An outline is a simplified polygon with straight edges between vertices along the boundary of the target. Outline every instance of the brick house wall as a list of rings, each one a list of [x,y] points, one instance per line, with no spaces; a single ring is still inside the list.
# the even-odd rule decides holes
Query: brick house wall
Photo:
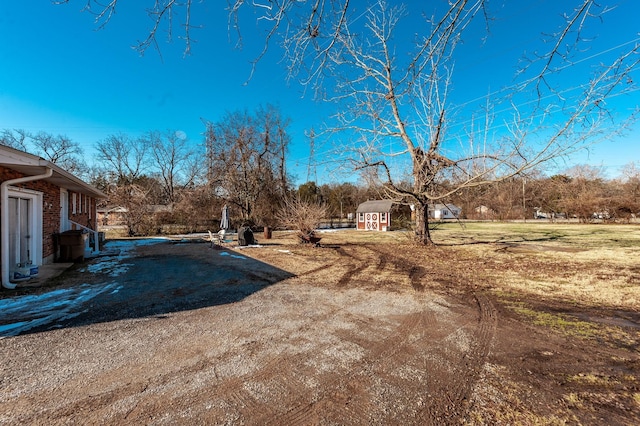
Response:
[[[43,222],[42,227],[42,255],[43,263],[49,263],[53,261],[55,253],[55,248],[54,235],[60,232],[60,201],[61,188],[44,180],[38,180],[15,185],[17,187],[40,192],[43,194],[42,217]],[[69,195],[68,215],[69,219],[82,225],[97,231],[96,222],[96,200],[92,197],[72,191],[68,191]],[[13,179],[24,177],[25,175],[17,171],[0,166],[0,182]],[[75,210],[73,210],[73,201],[75,197]]]
[[[97,230],[97,223],[96,201],[94,198],[78,192],[68,191],[69,197],[68,196],[69,205],[67,206],[70,220],[93,230]]]

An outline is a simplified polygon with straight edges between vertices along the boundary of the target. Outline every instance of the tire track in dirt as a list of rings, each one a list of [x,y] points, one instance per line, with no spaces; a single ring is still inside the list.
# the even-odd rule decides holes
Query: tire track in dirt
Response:
[[[107,376],[112,380],[117,378],[122,385],[106,391],[90,392],[85,396],[76,400],[71,404],[66,404],[50,412],[48,418],[57,423],[60,420],[73,420],[81,412],[95,417],[97,422],[105,408],[121,404],[128,399],[137,397],[136,405],[121,413],[123,420],[128,421],[145,418],[145,413],[153,411],[153,407],[159,407],[163,405],[162,401],[166,399],[166,395],[156,392],[160,389],[182,377],[188,377],[207,369],[211,364],[207,359],[201,358],[193,364],[186,365],[176,370],[163,373],[149,381],[130,381],[131,372],[123,370],[110,371]],[[97,378],[93,381],[99,382],[103,379]],[[84,388],[79,383],[78,388]]]
[[[316,274],[322,272],[328,273],[330,269],[335,268],[347,271],[341,273],[336,282],[336,286],[342,288],[346,287],[357,275],[370,268],[374,269],[378,274],[389,270],[387,258],[377,251],[363,245],[349,245],[342,246],[324,246],[323,248],[327,250],[331,250],[339,256],[337,258],[325,262],[319,266],[296,275],[298,277],[303,277]],[[354,251],[361,251],[364,249],[374,254],[375,258],[373,259],[363,256],[356,255]],[[419,267],[420,271],[415,275],[419,276],[423,275]],[[397,267],[394,263],[393,268]]]
[[[419,312],[412,314],[406,315],[395,330],[389,334],[388,338],[381,341],[376,341],[365,346],[369,353],[357,362],[356,366],[348,371],[334,377],[323,383],[318,393],[311,395],[304,393],[300,394],[292,401],[287,412],[279,416],[270,418],[263,416],[255,424],[278,425],[284,424],[291,425],[306,425],[328,417],[337,424],[360,424],[377,411],[362,382],[371,382],[372,373],[379,365],[383,364],[396,354],[402,352],[409,343],[409,337],[417,330],[434,320],[432,312]],[[354,403],[348,403],[354,395],[364,397]],[[360,388],[358,393],[352,391]]]
[[[361,272],[369,266],[367,263],[357,256],[352,253],[347,253],[347,251],[341,247],[337,247],[335,250],[341,257],[343,260],[344,258],[348,259],[346,262],[348,266],[347,270],[339,279],[337,283],[337,287],[345,287],[351,281],[353,277]]]
[[[458,423],[451,419],[455,417],[462,418],[467,409],[467,405],[473,389],[488,356],[497,328],[497,310],[486,296],[474,293],[472,296],[478,310],[478,318],[469,351],[459,360],[460,374],[450,375],[453,380],[441,389],[442,398],[431,398],[431,403],[426,405],[421,416],[426,423],[439,424],[449,422]],[[428,269],[395,255],[388,250],[377,247],[365,247],[376,254],[381,258],[386,258],[388,262],[408,275],[413,289],[417,291],[424,291],[425,287],[422,281],[428,274]],[[441,401],[445,401],[444,405]]]
[[[418,291],[425,289],[419,282],[420,278],[424,275],[423,268],[418,266],[413,272],[402,267],[400,261],[394,261],[394,257],[385,252],[373,249],[370,245],[350,245],[348,251],[341,247],[335,250],[342,258],[349,260],[342,261],[351,266],[347,272],[342,275],[338,282],[338,287],[345,287],[358,275],[369,269],[373,270],[372,275],[365,280],[369,283],[372,276],[379,276],[384,273],[397,274],[399,270],[402,277],[402,274],[409,279],[413,288]],[[352,252],[356,251],[361,252],[364,250],[370,254],[357,255]]]
[[[473,389],[479,377],[490,351],[497,327],[497,310],[486,296],[473,293],[479,312],[476,329],[473,335],[474,339],[470,345],[470,350],[462,356],[458,363],[460,367],[460,374],[451,374],[448,381],[439,388],[440,397],[431,399],[431,403],[426,406],[422,418],[429,424],[459,424],[466,414],[469,407]]]
[[[377,409],[367,398],[356,404],[344,404],[350,399],[354,389],[359,389],[361,395],[366,392],[361,382],[371,381],[371,370],[395,354],[402,351],[410,335],[428,323],[432,322],[431,313],[416,313],[405,316],[396,329],[389,334],[389,338],[382,341],[376,341],[368,347],[370,353],[345,374],[329,375],[329,380],[321,382],[318,387],[310,388],[296,378],[316,373],[305,366],[305,357],[297,358],[286,355],[280,355],[272,358],[256,372],[228,379],[222,379],[205,390],[200,389],[188,399],[201,399],[201,393],[206,392],[206,400],[219,399],[233,407],[238,414],[252,424],[278,424],[299,425],[313,423],[330,415],[330,417],[339,419],[341,423],[358,424]],[[280,405],[287,410],[278,412],[273,409],[271,404],[262,402],[252,394],[250,388],[253,383],[267,385],[270,393],[277,392]],[[142,419],[146,408],[156,401],[146,401],[130,413],[128,420]],[[336,310],[327,313],[323,317],[335,316]],[[287,365],[287,373],[283,375],[282,367]]]
[[[425,287],[421,280],[428,274],[427,269],[420,265],[413,263],[408,263],[406,259],[400,257],[386,250],[380,249],[379,247],[367,246],[365,248],[376,254],[380,259],[385,259],[384,265],[391,263],[394,268],[401,271],[407,275],[413,289],[417,291],[424,291]]]
[[[426,311],[405,315],[398,325],[383,340],[349,339],[366,350],[367,354],[348,370],[339,374],[318,376],[312,367],[305,365],[305,355],[295,356],[283,354],[270,359],[256,371],[242,376],[217,381],[204,389],[200,389],[187,400],[218,400],[230,405],[237,414],[248,423],[271,425],[287,424],[292,426],[333,422],[340,424],[359,424],[379,421],[381,413],[370,392],[376,377],[380,380],[380,372],[385,370],[387,365],[398,363],[398,359],[409,363],[422,355],[419,350],[427,336],[423,336],[423,330],[432,329],[437,322],[434,312]],[[487,298],[476,295],[479,313],[469,352],[456,359],[447,359],[455,371],[446,373],[447,382],[441,383],[437,391],[429,390],[433,396],[420,411],[414,412],[416,424],[452,424],[464,417],[471,394],[489,352],[495,328],[496,317],[495,310]],[[140,404],[128,419],[144,419],[143,414],[157,403],[155,395]],[[268,388],[269,402],[276,398],[279,402],[278,409],[253,392],[254,384],[257,389]],[[299,379],[315,375],[319,382],[311,388]],[[333,316],[337,313],[333,310],[313,321],[319,325],[325,319]],[[184,396],[173,403],[180,405]],[[429,376],[432,372],[424,371],[424,376]]]
[[[315,399],[314,395],[299,378],[309,376],[310,372],[304,366],[307,359],[303,356],[294,356],[287,354],[280,354],[269,359],[254,372],[229,378],[221,378],[216,374],[217,380],[205,389],[198,389],[174,403],[184,403],[183,400],[200,401],[204,399],[208,401],[216,400],[222,401],[243,418],[252,424],[267,424],[274,419],[280,419],[284,413],[274,410],[272,402],[264,402],[264,398],[260,398],[261,390],[268,389],[269,397],[265,399],[269,401],[277,399],[280,407],[289,407],[294,406],[290,411],[293,420],[287,424],[309,424],[309,420],[313,413],[312,406],[307,401]],[[333,317],[345,308],[338,307],[328,311],[317,317],[313,318],[313,323],[321,323]],[[295,402],[299,399],[304,403],[300,404],[287,403],[292,398]],[[286,366],[286,371],[283,375],[283,366]],[[308,324],[300,330],[309,328]],[[146,408],[150,403],[143,403]],[[294,420],[299,417],[299,423]],[[144,413],[144,407],[141,412],[136,414]]]
[[[308,391],[286,404],[289,410],[274,417],[265,416],[260,418],[260,423],[270,424],[302,424],[317,423],[319,418],[346,424],[361,423],[380,408],[371,404],[372,396],[366,391],[358,395],[348,390],[371,387],[375,376],[379,380],[385,365],[393,365],[392,358],[402,358],[403,362],[415,365],[420,357],[436,356],[441,361],[423,360],[423,377],[430,377],[433,369],[437,370],[438,378],[430,379],[429,384],[424,383],[424,391],[432,395],[421,408],[414,411],[414,419],[423,424],[445,424],[458,423],[465,415],[472,392],[488,356],[497,326],[497,311],[485,295],[471,294],[477,316],[476,320],[464,327],[473,327],[468,334],[470,338],[467,350],[461,353],[435,348],[435,356],[420,352],[426,335],[417,334],[421,328],[427,329],[434,328],[437,322],[433,314],[409,314],[386,339],[374,342],[353,336],[349,340],[365,349],[368,353],[356,366],[341,376],[322,383],[322,392],[318,394]],[[333,248],[340,259],[327,264],[328,269],[332,264],[349,267],[337,280],[338,287],[361,287],[354,279],[370,267],[374,274],[390,273],[394,276],[393,282],[401,282],[403,276],[417,293],[425,290],[424,278],[429,276],[429,269],[406,257],[395,254],[390,247],[370,246],[366,244]],[[468,298],[460,302],[469,307]],[[386,377],[385,381],[395,382],[393,377]],[[378,375],[374,374],[378,368],[383,368]]]
[[[339,257],[340,261],[333,260],[325,262],[321,265],[297,275],[299,277],[311,275],[321,272],[327,272],[328,269],[334,268],[345,269],[346,264],[347,271],[343,273],[337,281],[337,287],[344,287],[352,278],[354,276],[359,273],[367,267],[363,260],[351,253],[348,253],[344,248],[337,246],[328,246],[324,248],[334,251]]]

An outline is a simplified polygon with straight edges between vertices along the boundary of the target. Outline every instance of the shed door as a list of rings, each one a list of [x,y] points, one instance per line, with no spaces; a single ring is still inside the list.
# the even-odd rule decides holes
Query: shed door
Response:
[[[379,213],[374,212],[372,213],[366,213],[365,216],[365,229],[368,230],[378,230],[379,228]]]

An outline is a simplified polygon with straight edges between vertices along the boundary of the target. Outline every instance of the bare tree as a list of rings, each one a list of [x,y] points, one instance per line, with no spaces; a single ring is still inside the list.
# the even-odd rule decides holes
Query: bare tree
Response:
[[[207,123],[206,142],[207,154],[209,161],[209,183],[216,193],[225,199],[239,210],[243,219],[248,220],[256,219],[265,222],[272,222],[289,185],[285,167],[285,154],[290,140],[286,130],[289,120],[282,118],[276,107],[268,106],[259,109],[254,115],[241,111],[226,114],[221,120],[215,123]],[[273,223],[263,223],[272,227]]]
[[[622,179],[627,182],[630,181],[640,181],[640,161],[632,161],[622,166],[621,171]]]
[[[81,176],[87,174],[88,168],[83,159],[83,152],[79,144],[68,137],[64,135],[55,135],[45,132],[40,132],[33,134],[20,129],[12,130],[5,129],[0,135],[0,143],[18,149],[36,154],[49,161],[74,174]]]
[[[600,168],[587,165],[576,165],[563,173],[568,178],[562,180],[563,184],[561,188],[562,192],[560,204],[564,211],[584,222],[589,222],[595,219],[608,219],[610,214],[608,206],[610,202],[607,192],[602,169]]]
[[[159,53],[157,38],[158,33],[165,33],[167,41],[172,41],[174,34],[174,20],[182,30],[179,36],[185,43],[185,56],[190,53],[192,40],[191,31],[198,27],[191,24],[192,15],[191,11],[194,3],[201,3],[191,0],[155,0],[146,2],[140,2],[141,8],[145,10],[150,20],[150,25],[145,36],[135,44],[136,50],[142,54],[150,47],[156,47]],[[96,25],[101,28],[107,25],[115,15],[119,0],[84,0],[83,11],[93,15]],[[72,0],[50,0],[54,4],[63,4],[72,3]]]
[[[428,204],[449,198],[464,188],[482,186],[510,179],[560,157],[569,155],[591,144],[627,128],[627,123],[614,123],[606,106],[606,99],[634,90],[630,74],[639,64],[637,43],[592,73],[591,77],[570,94],[556,78],[571,63],[573,52],[578,51],[589,41],[581,36],[586,25],[606,11],[590,0],[581,0],[575,8],[567,11],[565,24],[546,38],[548,50],[528,59],[506,98],[489,98],[484,112],[462,132],[454,132],[455,113],[460,108],[450,99],[450,90],[455,82],[455,53],[462,36],[476,19],[489,20],[486,1],[453,1],[448,8],[425,20],[412,43],[400,38],[398,30],[410,12],[405,6],[393,6],[378,0],[364,14],[364,24],[348,17],[349,2],[312,2],[313,8],[306,16],[309,20],[293,22],[286,8],[282,9],[286,16],[270,14],[268,18],[277,26],[287,22],[287,43],[291,66],[307,72],[305,81],[341,104],[340,128],[361,136],[361,144],[351,144],[356,155],[351,158],[357,168],[372,168],[389,196],[402,203],[414,204],[416,208],[416,236],[422,243],[430,243]],[[505,121],[504,131],[498,133],[494,128],[496,119]],[[314,42],[320,33],[329,40],[322,44]],[[331,93],[324,82],[328,77],[335,86]],[[405,185],[408,174],[413,184]],[[497,107],[507,110],[498,114]]]
[[[194,159],[195,151],[190,147],[186,138],[179,132],[168,131],[164,134],[156,131],[147,133],[146,140],[154,161],[153,167],[157,169],[162,183],[166,204],[174,204],[177,200],[177,193],[194,182],[199,171],[197,167],[194,167]]]
[[[309,242],[311,238],[315,236],[315,231],[323,220],[327,217],[327,210],[326,205],[317,202],[301,199],[300,197],[286,198],[281,210],[277,214],[278,223],[288,229],[294,229],[298,231],[298,236],[301,242]]]
[[[593,69],[589,78],[569,88],[557,76],[573,71],[577,52],[585,52],[590,40],[582,34],[591,22],[599,22],[607,11],[594,0],[577,0],[565,12],[564,24],[543,36],[545,49],[526,59],[509,91],[489,96],[483,108],[462,131],[455,131],[456,113],[464,109],[449,95],[456,81],[455,54],[462,38],[477,20],[489,25],[491,18],[487,0],[453,0],[442,4],[416,28],[412,40],[403,39],[399,30],[407,18],[419,16],[420,1],[409,6],[393,5],[382,0],[374,1],[361,13],[351,13],[354,7],[349,0],[317,0],[302,2],[296,0],[264,1],[228,0],[231,28],[238,30],[238,38],[242,40],[239,23],[242,10],[251,7],[266,30],[264,49],[255,61],[260,60],[272,42],[282,43],[291,77],[297,77],[318,95],[340,103],[339,123],[336,128],[347,132],[354,155],[350,158],[356,169],[371,169],[392,199],[416,206],[416,238],[423,243],[430,243],[428,204],[448,198],[464,188],[483,186],[509,179],[627,129],[629,121],[615,122],[607,100],[636,89],[631,74],[639,65],[639,43],[630,43],[621,47],[616,57]],[[184,28],[189,31],[192,2],[154,1],[148,13],[157,19],[148,36],[154,41],[160,23],[171,26],[170,14],[181,7],[185,15]],[[99,1],[88,0],[88,8],[94,7],[97,19],[106,22],[115,8],[117,0],[102,5]],[[502,122],[501,131],[496,130],[496,122]]]
[[[82,158],[83,152],[79,144],[73,141],[65,135],[59,135],[55,136],[45,132],[40,132],[35,135],[31,136],[32,143],[38,153],[44,158],[72,173],[79,175],[87,174],[87,167]]]
[[[109,201],[114,204],[124,208],[123,217],[127,230],[129,236],[146,235],[154,234],[156,230],[155,218],[149,211],[150,200],[149,199],[149,190],[141,185],[133,184],[127,184],[118,186],[112,187],[109,193]]]
[[[639,164],[635,162],[631,162],[624,166],[622,172],[622,182],[615,184],[620,186],[622,191],[618,207],[619,215],[629,218],[635,218],[640,217],[640,171]]]
[[[559,31],[550,50],[528,64],[522,75],[527,77],[509,93],[510,119],[502,135],[492,130],[497,100],[491,100],[486,112],[463,133],[456,133],[451,130],[456,106],[448,97],[456,76],[453,70],[454,54],[462,34],[476,16],[485,17],[485,2],[453,2],[446,12],[430,21],[430,28],[413,45],[408,62],[393,52],[404,51],[394,42],[397,29],[408,13],[404,7],[391,7],[381,1],[366,14],[364,28],[357,33],[346,23],[337,39],[342,48],[339,54],[329,56],[332,63],[348,70],[339,84],[337,96],[349,100],[348,107],[341,116],[343,127],[353,129],[363,137],[358,157],[352,158],[357,167],[375,168],[390,197],[416,206],[416,236],[422,243],[430,243],[428,204],[445,200],[464,188],[487,185],[517,176],[561,156],[568,155],[621,128],[611,126],[609,112],[603,107],[603,99],[629,89],[625,82],[630,70],[637,66],[637,46],[601,69],[567,105],[567,95],[552,85],[565,55],[559,47],[568,41],[567,31],[579,33],[595,6],[588,0],[568,15],[566,26]],[[398,171],[398,157],[407,157],[407,172],[412,178],[412,187],[402,184],[405,176]],[[534,102],[524,107],[518,104],[518,94],[526,93]],[[388,147],[393,140],[400,141],[391,152]],[[560,123],[553,127],[547,126],[548,121]],[[579,36],[574,44],[584,42]]]
[[[0,144],[24,151],[29,151],[27,146],[29,135],[26,131],[19,129],[9,130],[11,129],[4,129],[0,135]]]
[[[98,161],[105,167],[115,183],[120,184],[133,184],[143,173],[150,166],[146,161],[146,156],[149,147],[147,140],[143,138],[133,139],[123,133],[110,136],[96,144],[97,156]]]

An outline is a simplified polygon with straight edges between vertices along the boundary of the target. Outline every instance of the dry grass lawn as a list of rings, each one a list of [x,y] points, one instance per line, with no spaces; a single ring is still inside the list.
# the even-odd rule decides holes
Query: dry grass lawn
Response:
[[[397,231],[386,233],[346,231],[324,233],[322,243],[328,247],[348,244],[360,247],[361,260],[365,260],[366,248],[386,252],[392,262],[404,259],[414,263],[425,289],[449,295],[486,294],[499,306],[501,330],[496,337],[493,362],[487,363],[467,420],[472,424],[588,424],[607,420],[608,424],[638,424],[640,417],[640,225],[568,224],[533,222],[521,223],[449,223],[436,225],[433,235],[436,246],[419,247],[412,243],[410,233]],[[276,239],[297,251],[290,233],[277,233]],[[522,324],[531,334],[524,333],[517,324]],[[391,277],[386,282],[403,283]]]
[[[495,264],[493,270],[498,292],[528,294],[590,306],[604,308],[640,310],[640,225],[612,225],[532,223],[471,223],[460,229],[459,225],[448,224],[436,232],[436,241],[442,244],[465,244],[464,248],[470,255],[482,258],[490,257]]]

